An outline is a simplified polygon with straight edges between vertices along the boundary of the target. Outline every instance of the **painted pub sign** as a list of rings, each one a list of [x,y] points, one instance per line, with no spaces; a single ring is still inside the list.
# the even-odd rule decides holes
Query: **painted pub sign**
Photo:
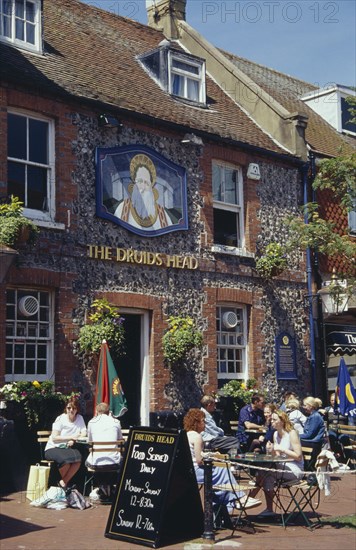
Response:
[[[185,169],[175,164],[153,150],[143,145],[131,145],[122,147],[108,148],[96,148],[96,189],[97,193],[96,212],[98,216],[109,220],[137,234],[148,237],[156,236],[174,231],[188,229],[186,177]]]

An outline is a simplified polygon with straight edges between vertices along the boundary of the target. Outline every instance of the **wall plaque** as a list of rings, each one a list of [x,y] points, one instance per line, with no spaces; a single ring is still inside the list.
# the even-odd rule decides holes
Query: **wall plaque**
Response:
[[[296,348],[295,339],[288,332],[281,332],[276,338],[275,342],[276,344],[276,372],[277,380],[293,380],[297,379],[296,352]]]

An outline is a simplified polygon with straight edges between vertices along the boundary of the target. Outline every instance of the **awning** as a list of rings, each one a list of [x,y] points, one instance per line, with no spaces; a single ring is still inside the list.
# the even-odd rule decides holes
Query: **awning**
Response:
[[[325,324],[326,351],[328,355],[332,354],[339,355],[352,355],[356,354],[356,326],[351,325]]]

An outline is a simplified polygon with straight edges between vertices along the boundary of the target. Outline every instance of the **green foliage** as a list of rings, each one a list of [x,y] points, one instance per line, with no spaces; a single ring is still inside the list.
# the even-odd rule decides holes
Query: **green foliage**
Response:
[[[0,390],[0,396],[2,400],[9,401],[14,401],[22,404],[25,412],[27,423],[29,428],[38,427],[43,427],[47,416],[54,409],[56,415],[61,412],[69,396],[56,391],[53,382],[49,381],[45,381],[41,383],[37,381],[20,381],[6,384]],[[69,395],[79,397],[79,395],[73,393]]]
[[[125,333],[123,324],[124,318],[120,316],[118,308],[110,303],[105,299],[98,299],[93,301],[91,308],[93,310],[89,317],[91,323],[81,327],[78,340],[78,345],[81,352],[92,354],[98,354],[103,340],[106,340],[109,346],[114,352],[118,353],[122,352],[125,337]]]
[[[283,244],[277,243],[270,243],[256,263],[256,269],[263,276],[267,278],[283,271],[287,266],[287,255],[293,251],[310,249],[315,250],[332,258],[338,258],[340,267],[337,276],[341,278],[352,277],[355,272],[356,242],[347,234],[341,234],[336,229],[336,222],[322,218],[319,213],[319,205],[314,202],[303,205],[301,216],[290,216],[285,218],[284,222],[288,230],[288,238]],[[356,194],[356,154],[351,154],[321,161],[321,166],[313,184],[314,189],[331,191],[343,210],[345,215],[354,207]],[[309,223],[304,223],[306,218]]]
[[[251,402],[251,396],[255,393],[260,393],[257,386],[257,381],[254,377],[245,382],[240,380],[232,380],[227,383],[221,388],[220,393],[223,395],[233,397],[238,399],[246,404]]]
[[[352,210],[353,206],[353,200],[356,196],[356,153],[339,156],[335,158],[327,159],[322,160],[316,177],[313,183],[313,188],[322,190],[327,189],[332,191],[336,197],[338,197],[342,206],[348,211]]]
[[[29,229],[29,243],[33,244],[38,236],[39,228],[29,219],[23,216],[23,203],[16,196],[15,198],[12,194],[10,203],[6,203],[0,204],[0,243],[12,248],[16,245],[19,236],[24,227]]]
[[[281,244],[277,242],[270,242],[266,247],[264,251],[260,257],[256,261],[256,270],[261,276],[266,278],[270,278],[284,271],[288,264],[286,252],[285,248]]]
[[[201,349],[203,342],[203,337],[202,332],[197,329],[192,318],[188,317],[171,316],[168,320],[169,327],[162,339],[164,358],[171,364],[177,364],[185,358],[188,352],[194,348]]]
[[[235,412],[238,413],[241,407],[251,402],[251,398],[253,394],[258,393],[265,395],[264,391],[259,389],[255,378],[250,378],[246,382],[239,380],[231,380],[227,383],[220,389],[219,394],[222,395],[232,397],[236,400],[236,403],[234,404]]]

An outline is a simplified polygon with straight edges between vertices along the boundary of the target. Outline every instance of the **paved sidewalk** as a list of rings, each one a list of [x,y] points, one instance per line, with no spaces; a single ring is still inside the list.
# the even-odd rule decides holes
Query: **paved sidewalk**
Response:
[[[0,546],[1,550],[123,550],[137,550],[143,546],[116,540],[105,538],[104,534],[110,507],[103,505],[98,505],[83,511],[68,508],[62,511],[34,508],[25,500],[25,493],[16,493],[1,498],[1,541]],[[221,530],[216,533],[215,543],[200,539],[162,547],[166,549],[201,550],[216,548],[251,550],[304,550],[308,548],[315,550],[326,550],[330,548],[336,548],[344,550],[356,550],[356,529],[344,527],[339,528],[326,524],[312,532],[300,525],[291,525],[285,529],[273,519],[269,522],[265,521],[254,522],[257,530],[256,534],[236,531],[232,538],[231,531]],[[332,477],[330,497],[322,495],[319,510],[323,518],[354,514],[356,510],[356,474],[348,473],[338,477]],[[263,509],[264,505],[250,511],[252,517]]]

